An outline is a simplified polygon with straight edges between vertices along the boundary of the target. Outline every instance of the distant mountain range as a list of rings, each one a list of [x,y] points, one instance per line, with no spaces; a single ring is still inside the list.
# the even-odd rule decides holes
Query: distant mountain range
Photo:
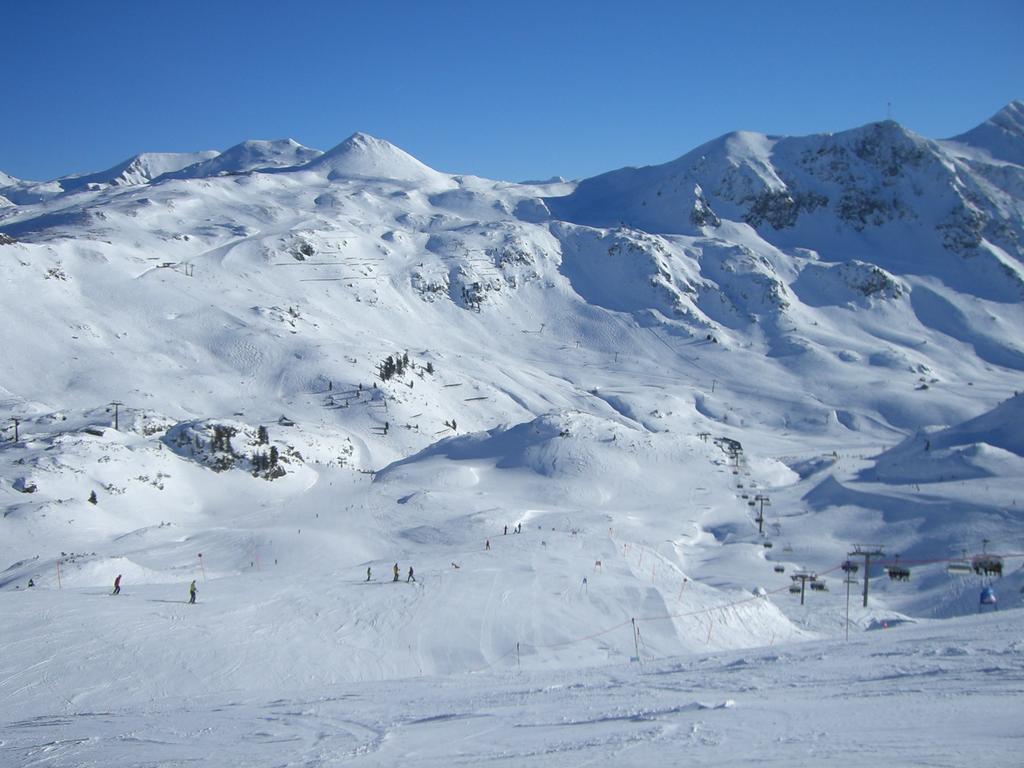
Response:
[[[204,371],[203,358],[156,342],[181,332],[180,311],[140,264],[190,265],[229,290],[193,282],[180,287],[205,328],[211,300],[240,321],[236,335],[250,337],[277,308],[304,304],[320,316],[316,326],[293,330],[307,344],[358,342],[366,354],[379,354],[360,333],[370,328],[409,347],[468,332],[459,313],[469,311],[481,335],[465,341],[473,349],[502,325],[553,328],[628,349],[636,332],[655,327],[680,340],[702,340],[748,355],[765,376],[797,375],[803,387],[844,412],[849,424],[885,423],[898,428],[944,420],[951,414],[890,407],[877,391],[827,395],[824,382],[852,379],[843,370],[852,365],[905,371],[922,378],[1006,380],[1024,369],[1024,105],[1015,101],[978,127],[948,141],[926,139],[889,120],[838,133],[793,138],[742,132],[725,135],[663,165],[618,170],[578,182],[509,183],[436,171],[386,141],[359,132],[325,153],[288,140],[244,142],[221,153],[141,154],[103,172],[35,183],[0,175],[0,236],[34,268],[9,273],[4,307],[45,328],[68,313],[90,326],[133,327],[139,320],[119,316],[141,296],[152,343],[135,340],[141,359],[175,359],[175,365]],[[12,339],[10,348],[50,369],[81,366],[57,332],[46,350]],[[33,280],[60,275],[78,288],[73,296],[35,292]],[[404,310],[382,324],[364,313],[377,304]],[[310,264],[306,273],[267,269],[281,262]],[[98,263],[114,265],[121,281],[105,282]],[[64,384],[43,388],[47,401],[60,402]],[[308,376],[327,376],[306,358]],[[247,319],[255,302],[260,306],[255,327]],[[70,381],[89,382],[91,377],[69,372]],[[37,294],[30,309],[16,299]],[[279,381],[280,362],[266,380]],[[954,417],[972,416],[966,404]]]

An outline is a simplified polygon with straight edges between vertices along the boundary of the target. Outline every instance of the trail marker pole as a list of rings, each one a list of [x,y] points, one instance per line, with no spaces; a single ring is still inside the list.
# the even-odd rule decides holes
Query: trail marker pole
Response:
[[[846,609],[845,632],[845,639],[848,643],[849,637],[849,625],[850,621],[849,619],[850,597],[851,578],[848,574],[845,580],[846,584]]]
[[[14,441],[16,444],[19,440],[19,432],[18,430],[20,422],[19,419],[12,417],[11,421],[12,419],[14,426]]]
[[[58,590],[62,589],[61,580],[61,561],[58,559],[56,563],[56,568],[58,584]]]
[[[521,669],[520,642],[518,642],[517,641],[516,648],[517,662],[517,666]]]
[[[206,582],[205,569],[203,563],[202,557],[202,553],[198,553],[198,558],[204,583]]]
[[[638,663],[642,663],[640,657],[638,641],[638,630],[636,626],[635,618],[631,618],[632,628],[633,626],[634,641],[636,654],[636,658]]]

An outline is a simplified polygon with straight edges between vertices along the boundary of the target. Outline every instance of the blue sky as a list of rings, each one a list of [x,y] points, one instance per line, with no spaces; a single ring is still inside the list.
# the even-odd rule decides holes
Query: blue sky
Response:
[[[967,130],[1024,93],[1024,2],[1017,0],[846,2],[701,2],[480,0],[476,2],[193,0],[5,0],[0,171],[35,180],[104,169],[138,152],[224,149],[246,138],[291,138],[325,151],[359,129],[387,139],[439,170],[508,179],[589,176],[619,167],[665,162],[731,129],[791,135],[840,130],[885,118],[890,101],[892,117],[923,135],[939,138]]]

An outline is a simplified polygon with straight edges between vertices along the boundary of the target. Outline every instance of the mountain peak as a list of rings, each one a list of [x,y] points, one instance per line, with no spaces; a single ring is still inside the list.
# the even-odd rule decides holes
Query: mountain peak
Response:
[[[387,141],[363,132],[356,132],[339,144],[303,167],[307,170],[328,170],[328,179],[350,178],[374,178],[418,182],[447,180],[448,177],[427,166],[403,150]]]
[[[303,146],[291,138],[275,140],[246,140],[229,148],[216,156],[162,176],[160,180],[186,178],[201,178],[244,173],[255,171],[286,168],[301,165],[324,154],[320,151]]]
[[[1013,100],[988,119],[970,131],[952,138],[951,141],[985,151],[994,159],[1019,165],[1024,165],[1024,101]]]
[[[160,176],[215,157],[219,154],[215,151],[201,151],[192,153],[140,153],[109,169],[91,174],[64,177],[58,180],[63,190],[68,191],[86,188],[90,184],[117,186],[127,186],[145,184]]]

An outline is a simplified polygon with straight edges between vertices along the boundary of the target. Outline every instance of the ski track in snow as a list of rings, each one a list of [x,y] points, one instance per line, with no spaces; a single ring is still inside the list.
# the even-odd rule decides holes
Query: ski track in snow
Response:
[[[847,644],[838,641],[683,658],[674,661],[593,668],[585,671],[513,672],[337,685],[310,692],[207,694],[182,700],[171,698],[149,702],[140,712],[116,707],[84,710],[72,707],[6,722],[1,750],[7,765],[86,765],[98,760],[120,765],[186,765],[215,755],[219,765],[277,764],[386,766],[413,759],[420,765],[589,765],[602,761],[641,766],[670,754],[702,766],[734,762],[773,765],[808,765],[840,759],[854,749],[898,764],[957,765],[967,757],[991,765],[1010,765],[1024,740],[1014,703],[1024,692],[1024,666],[1018,629],[1020,611],[1008,614],[878,632]]]

